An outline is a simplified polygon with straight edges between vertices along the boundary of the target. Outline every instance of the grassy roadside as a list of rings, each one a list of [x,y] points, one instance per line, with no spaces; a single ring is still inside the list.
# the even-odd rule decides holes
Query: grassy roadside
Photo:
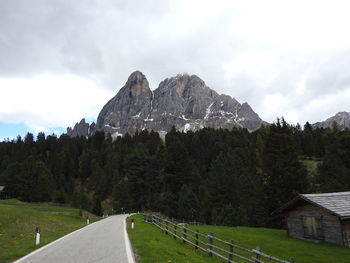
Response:
[[[166,235],[156,227],[143,222],[143,216],[139,213],[138,215],[134,215],[128,218],[127,230],[133,247],[134,253],[136,254],[137,262],[144,263],[158,263],[162,262],[169,263],[211,263],[222,262],[215,258],[211,259],[205,254],[199,251],[195,251],[195,249],[184,244],[178,240],[176,240]],[[135,219],[135,229],[130,229],[130,223],[131,219]]]
[[[0,200],[0,262],[5,263],[10,262],[21,257],[38,248],[69,233],[86,225],[86,220],[79,215],[79,209],[74,208],[51,206],[31,204],[18,201],[19,200]],[[41,244],[37,248],[35,245],[35,228],[38,226],[41,230]],[[90,216],[90,223],[99,219],[91,215]]]
[[[280,258],[288,261],[290,257],[294,257],[295,263],[346,263],[350,262],[350,248],[348,248],[323,242],[319,243],[310,242],[288,237],[286,231],[282,230],[262,228],[238,227],[210,226],[205,225],[201,226],[191,226],[192,229],[197,229],[201,232],[206,233],[214,232],[214,235],[224,240],[228,240],[233,239],[239,245],[251,249],[260,246],[263,252]]]
[[[313,243],[292,238],[287,236],[286,231],[273,229],[241,227],[234,227],[212,226],[205,225],[201,226],[191,226],[194,230],[198,229],[202,233],[208,233],[213,232],[215,236],[228,241],[233,238],[237,245],[251,249],[259,245],[265,253],[287,260],[291,257],[294,257],[296,263],[346,263],[350,262],[350,248],[324,243]],[[143,215],[135,215],[128,219],[128,232],[135,252],[140,263],[177,262],[179,263],[188,262],[194,263],[199,262],[226,262],[215,257],[210,258],[204,253],[199,251],[197,252],[192,246],[186,245],[164,233],[156,227],[149,224],[143,223]],[[134,230],[130,230],[130,221],[133,217],[136,226]]]

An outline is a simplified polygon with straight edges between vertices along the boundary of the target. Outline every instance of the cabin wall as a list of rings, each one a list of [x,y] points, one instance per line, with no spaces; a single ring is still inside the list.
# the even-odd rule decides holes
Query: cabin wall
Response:
[[[5,190],[1,190],[3,191],[0,191],[0,199],[7,199],[11,198],[10,194]]]
[[[304,238],[304,234],[303,221],[302,216],[312,216],[317,218],[321,218],[322,229],[323,233],[323,240],[327,242],[336,244],[343,245],[343,236],[341,223],[338,217],[333,215],[326,210],[314,205],[310,204],[305,204],[294,208],[294,209],[287,212],[286,215],[288,230],[288,234],[293,237],[300,238]]]
[[[0,199],[6,199],[6,193],[4,191],[0,191]]]
[[[350,247],[350,221],[349,219],[347,220],[342,221],[342,225],[343,235],[344,245],[348,247]]]

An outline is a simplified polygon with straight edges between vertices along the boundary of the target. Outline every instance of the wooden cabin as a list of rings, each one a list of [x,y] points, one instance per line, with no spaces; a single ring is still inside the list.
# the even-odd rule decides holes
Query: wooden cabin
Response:
[[[9,198],[9,196],[7,192],[6,191],[5,186],[0,186],[0,199],[5,199]]]
[[[336,193],[312,194],[301,194],[278,210],[280,212],[282,212],[285,217],[288,229],[288,235],[294,237],[309,240],[323,241],[336,244],[350,247],[350,192],[338,192]]]

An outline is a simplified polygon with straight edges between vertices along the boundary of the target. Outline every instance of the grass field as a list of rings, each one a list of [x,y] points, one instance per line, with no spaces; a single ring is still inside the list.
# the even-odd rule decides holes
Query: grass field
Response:
[[[193,248],[183,244],[178,240],[172,238],[154,226],[143,222],[143,216],[140,214],[128,218],[128,231],[132,244],[134,252],[136,255],[137,261],[143,263],[182,263],[210,263],[223,262],[216,259],[211,259],[203,253],[195,250]],[[130,229],[130,218],[135,219],[135,229]]]
[[[21,202],[17,200],[0,200],[0,262],[5,263],[10,262],[27,254],[33,250],[59,238],[60,237],[86,225],[86,220],[79,215],[79,209],[73,208],[31,204]],[[41,232],[41,242],[39,247],[35,246],[35,228],[40,226]],[[89,216],[91,217],[91,222],[98,220],[98,218]]]
[[[259,228],[237,227],[209,226],[204,225],[202,226],[192,226],[191,229],[197,229],[202,233],[208,233],[213,232],[215,236],[228,241],[233,239],[237,245],[250,249],[260,246],[263,252],[280,258],[288,261],[290,257],[294,257],[295,263],[350,263],[350,248],[324,243],[314,243],[296,239],[287,236],[286,231],[273,229]],[[128,229],[129,235],[136,253],[140,259],[140,263],[175,262],[179,263],[186,262],[226,262],[215,257],[212,259],[202,252],[196,252],[194,248],[170,237],[156,227],[152,225],[144,223],[142,215],[136,215],[130,218],[134,218],[136,226],[134,230]]]
[[[300,161],[306,167],[310,184],[311,184],[312,190],[312,192],[316,193],[320,191],[320,186],[317,182],[318,172],[318,167],[321,163],[322,165],[322,160],[317,158],[308,158],[304,156],[304,157],[301,158]]]
[[[318,165],[322,163],[322,161],[318,159],[301,159],[301,161],[305,166],[307,170],[309,175],[311,176],[315,176],[317,175],[317,171]]]
[[[318,172],[317,170],[319,165],[323,162],[322,161],[321,159],[313,158],[308,158],[304,157],[300,159],[300,162],[304,164],[308,172],[308,175],[312,177],[313,177],[317,176]]]

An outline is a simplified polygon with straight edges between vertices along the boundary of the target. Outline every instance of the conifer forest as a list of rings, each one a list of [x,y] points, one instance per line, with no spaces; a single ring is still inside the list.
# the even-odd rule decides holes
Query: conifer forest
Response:
[[[183,133],[172,129],[162,140],[156,132],[144,130],[131,136],[127,134],[113,141],[110,135],[99,132],[90,137],[74,137],[39,134],[35,135],[28,133],[23,139],[19,136],[14,141],[6,140],[0,143],[0,185],[5,185],[12,197],[29,202],[46,202],[61,203],[87,210],[99,215],[106,211],[117,213],[144,211],[157,211],[167,216],[188,221],[198,221],[207,224],[280,227],[281,221],[278,214],[271,213],[295,197],[299,193],[314,193],[350,190],[350,130],[341,130],[335,125],[331,128],[321,128],[313,129],[308,122],[303,127],[290,125],[283,118],[252,133],[245,129],[239,128],[228,130],[204,128],[196,132]]]

